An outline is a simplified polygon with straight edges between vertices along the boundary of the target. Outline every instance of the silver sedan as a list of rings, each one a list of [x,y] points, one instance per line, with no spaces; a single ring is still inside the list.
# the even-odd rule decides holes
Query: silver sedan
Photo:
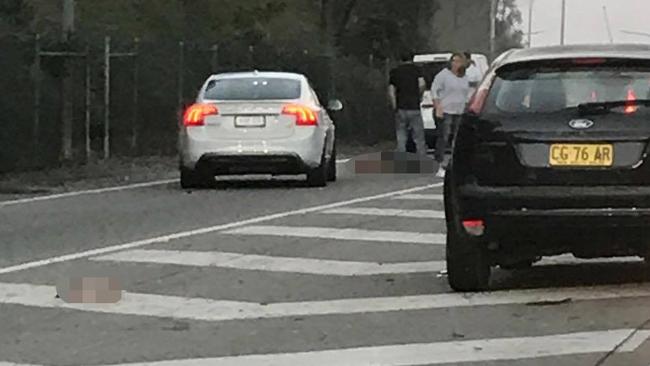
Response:
[[[252,174],[293,175],[306,174],[308,186],[321,187],[336,179],[335,127],[327,109],[337,111],[343,108],[339,100],[331,101],[327,107],[322,106],[308,79],[303,75],[291,73],[253,72],[220,74],[209,77],[200,90],[196,103],[186,109],[180,131],[180,166],[181,184],[183,188],[197,188],[204,187],[213,182],[216,175],[248,175]]]

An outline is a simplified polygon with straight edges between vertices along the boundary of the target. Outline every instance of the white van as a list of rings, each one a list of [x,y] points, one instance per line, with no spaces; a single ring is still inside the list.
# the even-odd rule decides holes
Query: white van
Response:
[[[414,64],[420,66],[425,77],[427,87],[421,105],[421,110],[424,123],[427,144],[430,149],[435,149],[436,141],[436,127],[433,103],[430,91],[432,82],[437,74],[447,66],[452,53],[439,53],[437,54],[423,54],[414,56]],[[489,68],[488,58],[484,55],[480,54],[472,54],[472,59],[480,72],[482,78],[486,73]]]

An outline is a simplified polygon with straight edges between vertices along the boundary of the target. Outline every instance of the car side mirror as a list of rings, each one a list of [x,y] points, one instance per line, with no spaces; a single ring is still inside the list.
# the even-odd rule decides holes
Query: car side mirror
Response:
[[[328,110],[337,112],[342,110],[343,109],[343,105],[341,101],[337,99],[332,99],[328,104]]]

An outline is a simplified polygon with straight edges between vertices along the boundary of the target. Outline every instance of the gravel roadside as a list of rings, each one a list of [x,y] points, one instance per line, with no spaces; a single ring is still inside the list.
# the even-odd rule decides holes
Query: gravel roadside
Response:
[[[53,194],[81,190],[92,189],[160,180],[175,179],[178,175],[177,171],[178,161],[176,156],[149,156],[133,158],[118,158],[81,165],[67,166],[38,171],[19,172],[0,175],[0,200],[39,194]],[[393,150],[394,142],[384,142],[371,146],[367,146],[359,144],[340,144],[337,149],[338,159],[345,159],[364,154],[381,151]]]

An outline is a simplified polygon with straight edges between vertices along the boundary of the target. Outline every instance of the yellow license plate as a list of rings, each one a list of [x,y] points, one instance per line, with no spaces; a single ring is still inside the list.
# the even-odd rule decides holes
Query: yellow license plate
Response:
[[[613,165],[614,153],[614,147],[610,144],[553,144],[550,148],[549,158],[551,166],[565,166],[608,167]]]

